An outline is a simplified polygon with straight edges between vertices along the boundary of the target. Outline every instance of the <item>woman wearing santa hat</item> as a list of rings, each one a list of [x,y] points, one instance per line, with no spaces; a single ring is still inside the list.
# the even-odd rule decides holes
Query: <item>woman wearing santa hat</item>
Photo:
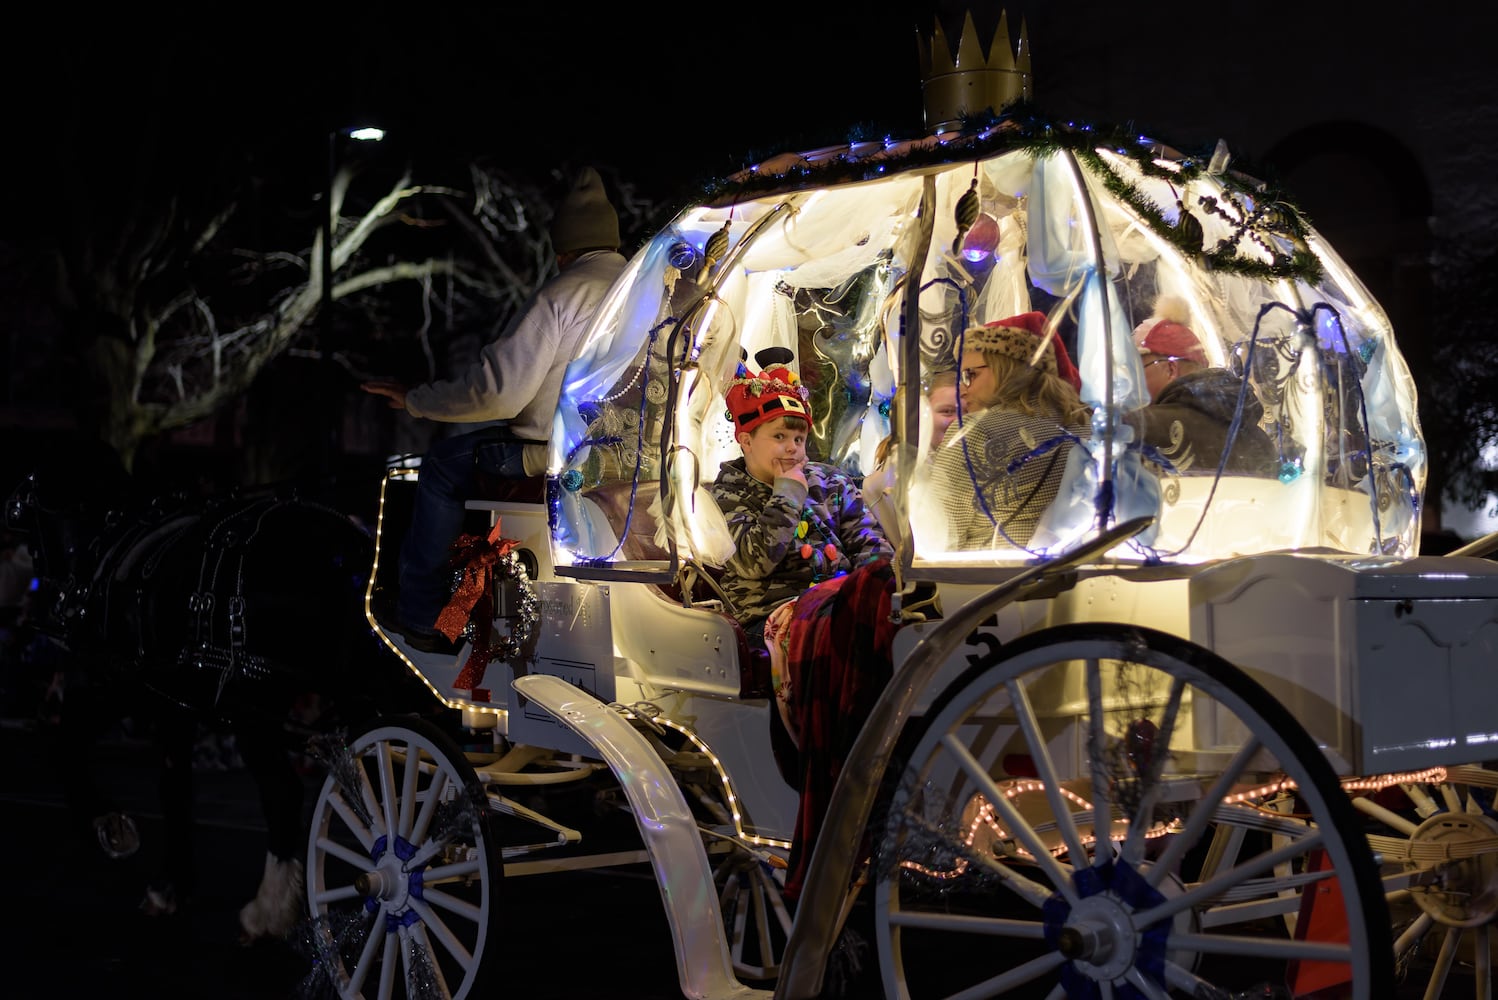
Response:
[[[964,331],[959,378],[960,410],[933,462],[930,491],[945,514],[947,549],[1022,548],[1028,543],[1042,514],[1056,497],[1070,447],[1087,432],[1091,411],[1079,398],[1080,378],[1065,349],[1043,313],[1033,311]]]

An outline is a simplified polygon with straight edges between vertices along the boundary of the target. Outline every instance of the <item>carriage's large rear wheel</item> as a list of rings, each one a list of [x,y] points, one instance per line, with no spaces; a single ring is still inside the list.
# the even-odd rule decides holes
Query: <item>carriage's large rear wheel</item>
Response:
[[[978,661],[937,700],[897,772],[889,812],[875,826],[875,915],[882,976],[889,999],[964,997],[1235,997],[1344,996],[1360,1000],[1387,995],[1392,981],[1390,927],[1376,868],[1359,818],[1323,755],[1288,712],[1243,673],[1208,651],[1168,634],[1126,625],[1070,625],[1026,636]]]
[[[309,843],[307,882],[318,971],[341,997],[378,999],[475,996],[487,961],[494,964],[496,895],[503,870],[500,846],[491,834],[484,793],[468,760],[452,741],[428,721],[377,722],[351,739],[346,750],[337,754],[317,801]]]

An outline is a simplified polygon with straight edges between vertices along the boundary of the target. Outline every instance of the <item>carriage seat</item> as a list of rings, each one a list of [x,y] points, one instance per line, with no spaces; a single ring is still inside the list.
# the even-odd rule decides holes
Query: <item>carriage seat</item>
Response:
[[[720,605],[717,584],[723,574],[720,568],[692,564],[698,574],[690,578],[690,592],[684,595],[682,589],[691,574],[681,573],[672,584],[653,584],[645,588],[653,599],[668,606],[664,608],[648,605],[634,609],[654,620],[658,617],[671,620],[660,624],[666,628],[691,628],[693,621],[701,622],[700,615],[711,615],[713,624],[723,631],[722,640],[736,651],[739,698],[765,698],[770,696],[769,653],[761,644],[750,645],[739,622]],[[582,494],[595,504],[614,531],[615,538],[624,537],[618,555],[625,560],[670,560],[670,553],[656,542],[657,519],[650,509],[659,492],[658,480],[641,481],[635,489],[629,480],[607,482]],[[635,638],[650,639],[651,628]],[[630,502],[632,487],[635,498]]]
[[[501,502],[544,504],[546,495],[546,476],[539,476],[520,478],[506,477],[481,473],[475,470],[475,480],[479,494],[473,499]]]

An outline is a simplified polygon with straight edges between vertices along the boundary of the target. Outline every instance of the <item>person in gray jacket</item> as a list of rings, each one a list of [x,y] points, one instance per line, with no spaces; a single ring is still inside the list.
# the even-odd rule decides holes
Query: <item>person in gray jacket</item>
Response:
[[[554,215],[549,233],[559,272],[537,290],[504,332],[483,349],[477,361],[455,378],[409,387],[389,379],[365,382],[360,387],[417,417],[444,422],[506,422],[442,439],[431,446],[421,462],[411,526],[401,548],[396,628],[415,649],[443,653],[456,648],[434,626],[450,595],[449,548],[462,530],[466,500],[478,495],[477,477],[528,478],[546,474],[548,441],[566,367],[574,359],[588,325],[627,262],[620,252],[619,220],[597,171],[589,166],[580,172]]]

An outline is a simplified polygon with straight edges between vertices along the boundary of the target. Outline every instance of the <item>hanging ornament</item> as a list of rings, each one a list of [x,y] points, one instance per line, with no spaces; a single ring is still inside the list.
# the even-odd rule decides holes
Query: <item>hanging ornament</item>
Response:
[[[1201,250],[1204,242],[1204,232],[1199,220],[1187,211],[1184,203],[1178,202],[1178,217],[1175,228],[1183,245],[1192,251],[1197,252]]]
[[[697,250],[688,242],[682,241],[673,244],[668,251],[668,262],[680,271],[688,271],[697,260]]]
[[[964,236],[978,218],[980,206],[980,198],[978,192],[978,180],[975,175],[967,192],[963,194],[956,205],[955,214],[957,229],[952,246],[952,254],[956,255],[961,252]]]
[[[721,229],[713,233],[706,241],[703,248],[703,263],[698,275],[698,284],[706,284],[714,265],[720,261],[727,252],[729,244],[728,232],[731,222],[731,218],[726,220]]]

